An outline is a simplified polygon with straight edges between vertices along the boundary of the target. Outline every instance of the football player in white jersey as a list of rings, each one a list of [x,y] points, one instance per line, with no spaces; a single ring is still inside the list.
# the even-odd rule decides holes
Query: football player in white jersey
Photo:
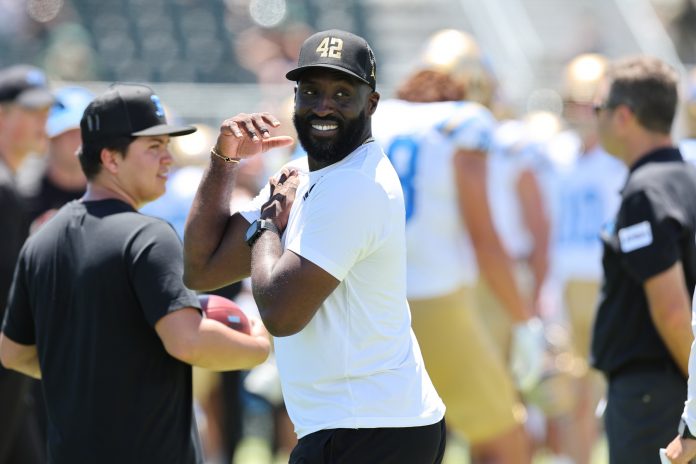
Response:
[[[496,121],[483,105],[465,101],[468,88],[485,98],[485,88],[480,81],[459,79],[478,75],[464,70],[482,69],[478,58],[469,59],[477,50],[475,42],[463,32],[448,30],[437,33],[429,43],[430,62],[409,76],[397,92],[398,99],[380,102],[380,110],[373,117],[373,133],[388,155],[400,177],[405,197],[407,225],[407,292],[413,319],[413,328],[419,340],[428,371],[447,407],[448,427],[460,433],[470,444],[473,462],[528,463],[530,456],[522,424],[525,409],[518,403],[514,385],[504,361],[504,356],[477,315],[474,288],[480,272],[485,276],[515,322],[511,367],[518,385],[528,387],[535,382],[541,367],[542,342],[540,321],[532,317],[531,305],[522,298],[514,279],[511,262],[494,228],[487,199],[486,155],[491,143]],[[439,64],[457,64],[458,69],[442,69]]]
[[[603,380],[599,374],[588,367],[590,337],[602,274],[601,258],[602,246],[599,237],[601,230],[611,222],[618,208],[620,200],[619,192],[625,181],[627,172],[624,164],[603,150],[599,143],[592,100],[607,63],[603,56],[595,54],[582,54],[570,61],[565,68],[564,95],[564,118],[569,129],[558,134],[549,144],[547,172],[541,175],[545,182],[549,204],[552,227],[550,276],[558,284],[570,331],[571,344],[575,355],[575,371],[578,387],[569,420],[557,421],[554,436],[559,439],[553,445],[558,451],[568,455],[578,464],[589,464],[592,448],[597,436],[598,422],[595,416],[595,409],[604,391]]]

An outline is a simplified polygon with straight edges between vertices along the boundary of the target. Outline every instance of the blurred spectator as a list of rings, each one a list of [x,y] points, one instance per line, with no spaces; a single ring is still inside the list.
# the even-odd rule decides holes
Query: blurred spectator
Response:
[[[85,189],[86,181],[76,153],[81,143],[80,132],[80,120],[85,109],[94,97],[87,89],[75,86],[62,88],[55,93],[56,101],[50,111],[46,127],[46,132],[49,139],[47,156],[43,159],[43,165],[38,169],[34,166],[23,166],[23,170],[31,170],[24,177],[32,176],[30,180],[26,178],[21,187],[22,194],[27,198],[28,218],[32,223],[32,230],[47,220],[62,206],[69,201],[81,197]]]
[[[0,212],[0,299],[0,320],[4,314],[17,256],[28,234],[26,212],[15,183],[15,175],[22,162],[30,153],[43,150],[46,120],[53,98],[43,71],[29,65],[17,65],[0,71]],[[0,409],[2,416],[0,423],[0,464],[38,463],[42,458],[43,444],[36,435],[35,418],[28,400],[29,378],[15,372],[9,371],[0,366]]]

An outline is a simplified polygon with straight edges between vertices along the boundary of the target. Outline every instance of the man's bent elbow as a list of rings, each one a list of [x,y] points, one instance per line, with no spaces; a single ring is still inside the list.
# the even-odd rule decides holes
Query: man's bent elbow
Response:
[[[297,334],[306,326],[307,322],[300,321],[289,319],[285,320],[281,317],[279,317],[268,310],[259,308],[260,315],[268,333],[275,337],[285,337]]]
[[[169,355],[180,361],[190,365],[195,365],[197,357],[195,346],[195,342],[187,337],[183,335],[175,340],[165,344],[165,349]]]

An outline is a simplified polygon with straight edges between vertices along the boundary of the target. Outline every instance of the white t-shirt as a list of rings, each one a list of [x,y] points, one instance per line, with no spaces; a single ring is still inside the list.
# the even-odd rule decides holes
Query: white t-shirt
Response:
[[[407,216],[407,233],[408,297],[416,299],[433,298],[448,294],[465,285],[474,285],[478,276],[478,268],[468,232],[460,214],[453,158],[457,149],[486,150],[490,147],[495,122],[489,111],[477,104],[465,102],[415,103],[398,100],[381,101],[379,109],[372,118],[373,133],[394,165],[403,187]]]
[[[410,312],[406,298],[404,215],[403,196],[397,175],[377,143],[367,143],[341,161],[317,171],[308,172],[306,156],[288,164],[300,170],[300,182],[282,241],[284,247],[309,260],[337,278],[341,283],[322,304],[312,319],[298,334],[274,339],[278,367],[286,406],[299,438],[319,430],[337,428],[408,427],[430,425],[442,419],[445,409],[426,372],[419,347],[411,328]],[[260,207],[269,197],[268,185],[241,213],[250,222],[260,217]]]

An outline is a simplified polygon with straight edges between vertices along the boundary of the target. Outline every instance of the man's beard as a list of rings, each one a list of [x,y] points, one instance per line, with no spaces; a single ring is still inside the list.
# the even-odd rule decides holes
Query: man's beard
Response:
[[[362,139],[367,121],[366,111],[362,110],[357,118],[343,122],[330,117],[326,118],[319,118],[315,114],[302,119],[295,114],[293,116],[293,120],[301,146],[312,159],[330,165],[343,159],[362,143]],[[312,129],[310,120],[335,123],[338,127],[336,136],[332,138],[320,139],[312,137],[311,133]]]

